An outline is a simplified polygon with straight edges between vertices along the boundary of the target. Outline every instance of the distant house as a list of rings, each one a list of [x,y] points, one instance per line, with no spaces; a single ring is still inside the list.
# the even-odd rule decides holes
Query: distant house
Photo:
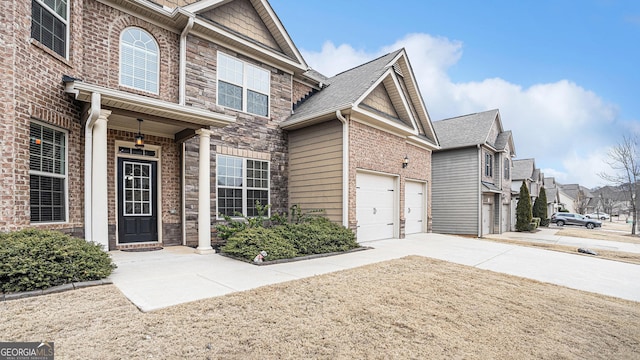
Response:
[[[527,159],[517,159],[513,160],[512,183],[511,183],[513,203],[512,204],[512,226],[511,230],[515,230],[516,213],[515,208],[520,197],[519,196],[520,188],[524,182],[525,183],[529,192],[531,202],[532,206],[539,196],[540,190],[544,183],[544,176],[540,170],[535,165],[535,160],[531,158]]]
[[[578,213],[583,214],[589,213],[595,210],[592,200],[595,197],[588,188],[585,187],[578,184],[558,184],[561,190],[569,197],[573,200],[573,206],[574,212]]]
[[[511,201],[512,159],[515,155],[515,149],[511,131],[504,131],[499,111],[497,109],[433,122],[442,149],[433,153],[432,189],[433,197],[432,211],[433,215],[433,232],[443,233],[475,235],[481,237],[486,234],[501,233],[510,229],[511,217]]]

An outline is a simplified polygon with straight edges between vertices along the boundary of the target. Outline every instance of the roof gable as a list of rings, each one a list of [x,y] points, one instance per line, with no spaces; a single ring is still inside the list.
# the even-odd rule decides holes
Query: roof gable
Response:
[[[512,162],[513,167],[512,172],[512,180],[522,180],[529,179],[534,180],[535,163],[535,159],[517,159]]]
[[[440,142],[442,149],[448,149],[480,145],[487,145],[495,147],[496,145],[497,136],[502,132],[502,128],[499,116],[499,111],[496,109],[487,111],[461,116],[433,122],[433,126]],[[489,137],[493,130],[499,130],[493,138]]]
[[[238,0],[225,3],[219,6],[201,13],[198,15],[232,31],[242,35],[278,52],[285,53],[276,40],[261,17],[253,6],[249,0]],[[240,13],[242,17],[238,16]]]
[[[299,126],[304,123],[311,122],[326,115],[333,114],[336,110],[357,112],[372,121],[400,130],[407,132],[428,141],[437,148],[437,138],[419,91],[404,49],[400,49],[352,69],[345,71],[327,79],[327,86],[306,100],[295,109],[295,113],[283,123],[283,127]]]
[[[275,57],[278,61],[290,66],[294,66],[300,74],[309,68],[305,61],[267,0],[203,0],[184,7],[183,10],[196,15],[196,26],[194,30],[209,37],[228,41],[235,47],[260,56]]]

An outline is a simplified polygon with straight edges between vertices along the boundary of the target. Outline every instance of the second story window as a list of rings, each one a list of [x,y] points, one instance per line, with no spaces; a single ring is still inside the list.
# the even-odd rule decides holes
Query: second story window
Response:
[[[260,68],[244,62],[219,52],[217,60],[218,79],[217,102],[219,105],[261,116],[267,117],[269,113],[270,72]]]
[[[66,58],[67,54],[68,24],[68,5],[67,0],[32,0],[32,12],[31,37],[52,50],[61,56]]]
[[[509,159],[504,159],[504,179],[508,180],[509,178],[510,180],[510,164]]]
[[[488,177],[493,177],[493,155],[489,153],[485,153],[485,171],[484,175]]]
[[[131,27],[126,29],[121,33],[120,44],[120,85],[157,94],[159,86],[159,52],[157,43],[149,33],[139,28]]]

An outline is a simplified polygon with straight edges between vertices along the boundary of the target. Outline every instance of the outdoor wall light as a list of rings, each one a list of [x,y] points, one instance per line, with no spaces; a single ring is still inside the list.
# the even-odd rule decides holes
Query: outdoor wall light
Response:
[[[407,156],[405,156],[404,160],[403,158],[402,168],[407,168],[408,164],[409,164],[409,160]]]
[[[137,119],[139,127],[138,132],[135,137],[135,147],[142,148],[140,147],[144,147],[144,137],[141,133],[141,124],[143,120],[141,119]]]

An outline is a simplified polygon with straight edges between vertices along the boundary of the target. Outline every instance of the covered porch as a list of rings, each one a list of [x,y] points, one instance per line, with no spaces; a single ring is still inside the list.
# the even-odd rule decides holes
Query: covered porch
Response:
[[[202,109],[87,83],[74,78],[64,77],[65,91],[83,104],[81,119],[84,130],[84,231],[86,240],[98,243],[110,250],[123,248],[159,246],[166,242],[177,245],[185,243],[184,229],[185,219],[183,174],[187,171],[181,158],[185,141],[194,137],[199,138],[197,231],[198,235],[198,253],[211,252],[210,138],[212,129],[223,127],[235,121],[235,117]]]

